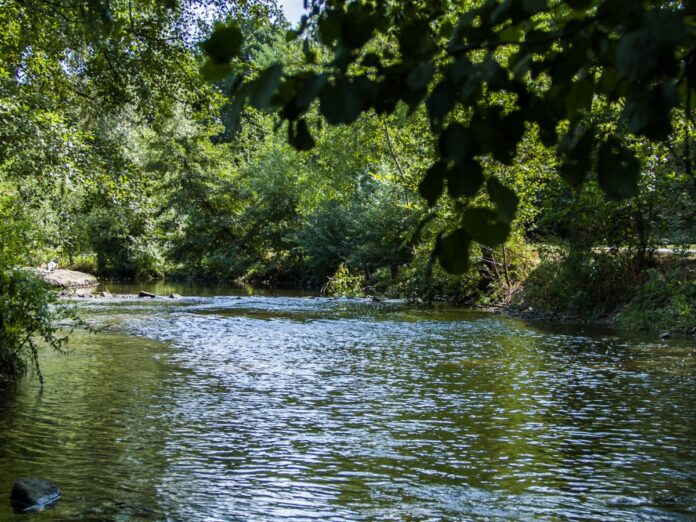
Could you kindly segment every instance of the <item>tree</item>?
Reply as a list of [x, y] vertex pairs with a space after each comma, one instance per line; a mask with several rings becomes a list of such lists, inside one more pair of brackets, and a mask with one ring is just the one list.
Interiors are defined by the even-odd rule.
[[[433, 137], [437, 144], [436, 158], [418, 188], [431, 206], [446, 192], [456, 201], [458, 212], [450, 227], [439, 234], [433, 254], [448, 271], [461, 274], [468, 268], [467, 253], [473, 241], [493, 248], [507, 239], [518, 205], [518, 196], [481, 165], [488, 163], [511, 165], [523, 136], [535, 131], [544, 145], [555, 148], [560, 164], [558, 172], [569, 185], [579, 187], [592, 173], [608, 199], [619, 201], [636, 195], [642, 165], [625, 139], [631, 135], [664, 142], [672, 132], [674, 117], [685, 121], [688, 137], [680, 154], [689, 176], [694, 176], [693, 109], [696, 99], [696, 13], [689, 2], [645, 2], [637, 0], [575, 0], [568, 2], [539, 0], [431, 1], [312, 0], [298, 28], [288, 32], [287, 39], [301, 41], [305, 61], [301, 64], [273, 63], [250, 79], [244, 72], [228, 80], [232, 114], [239, 114], [245, 103], [277, 113], [287, 125], [289, 143], [301, 151], [316, 146], [307, 115], [317, 101], [322, 118], [331, 125], [352, 124], [365, 111], [392, 115], [401, 101], [412, 111], [426, 105]], [[224, 78], [240, 60], [243, 37], [238, 24], [219, 25], [201, 46], [208, 57], [202, 71], [209, 80]], [[617, 107], [619, 116], [611, 122], [595, 116], [596, 105]], [[483, 191], [492, 206], [470, 203]]]

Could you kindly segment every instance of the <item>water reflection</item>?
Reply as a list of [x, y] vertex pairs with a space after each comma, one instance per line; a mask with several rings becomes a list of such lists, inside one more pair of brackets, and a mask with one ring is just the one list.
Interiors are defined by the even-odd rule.
[[[696, 383], [696, 351], [679, 341], [665, 345], [595, 333], [537, 328], [518, 321], [448, 309], [416, 310], [395, 302], [254, 296], [192, 297], [181, 300], [93, 300], [79, 304], [92, 323], [111, 327], [110, 334], [77, 334], [73, 355], [43, 354], [48, 387], [41, 396], [32, 380], [4, 398], [0, 419], [0, 487], [8, 491], [15, 476], [43, 475], [61, 484], [65, 498], [43, 518], [101, 517], [105, 519], [326, 520], [593, 520], [687, 520], [696, 516], [696, 416], [691, 399]], [[0, 517], [12, 519], [9, 504]]]

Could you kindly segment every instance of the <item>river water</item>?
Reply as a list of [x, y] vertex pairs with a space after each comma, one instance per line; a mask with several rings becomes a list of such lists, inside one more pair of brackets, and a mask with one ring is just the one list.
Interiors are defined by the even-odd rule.
[[0, 395], [0, 496], [8, 494], [15, 479], [24, 475], [49, 478], [61, 486], [63, 497], [55, 507], [37, 515], [13, 515], [8, 501], [0, 502], [0, 520], [326, 520], [427, 521], [460, 520], [696, 520], [696, 350], [690, 341], [663, 342], [574, 327], [546, 327], [488, 314], [444, 308], [427, 311], [396, 302], [259, 295], [213, 296], [222, 290], [183, 290], [205, 295], [180, 299], [96, 299], [77, 303], [85, 318], [102, 333], [75, 332], [68, 356], [46, 351], [40, 357], [47, 383], [41, 393], [35, 377]]

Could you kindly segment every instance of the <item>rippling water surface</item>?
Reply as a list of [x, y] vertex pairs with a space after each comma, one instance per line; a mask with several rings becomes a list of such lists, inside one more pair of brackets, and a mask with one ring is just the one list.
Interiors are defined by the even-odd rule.
[[105, 330], [101, 334], [74, 333], [72, 354], [42, 353], [42, 362], [47, 384], [41, 394], [34, 378], [0, 395], [0, 497], [18, 476], [42, 476], [60, 484], [64, 498], [52, 509], [32, 517], [13, 515], [8, 502], [0, 502], [0, 520], [78, 520], [407, 520], [696, 520], [696, 349], [687, 341], [659, 342], [567, 327], [549, 329], [491, 315], [449, 309], [418, 310], [399, 303], [270, 296], [212, 296], [167, 300], [116, 299], [83, 301], [79, 305], [89, 322]]

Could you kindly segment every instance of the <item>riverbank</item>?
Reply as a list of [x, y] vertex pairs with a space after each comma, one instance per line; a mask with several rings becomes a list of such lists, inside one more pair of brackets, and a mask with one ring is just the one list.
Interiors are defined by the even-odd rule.
[[[327, 296], [394, 298], [406, 299], [415, 303], [443, 302], [467, 308], [488, 310], [530, 320], [548, 322], [598, 324], [629, 331], [646, 331], [657, 335], [667, 332], [672, 335], [691, 335], [696, 325], [696, 260], [683, 256], [659, 254], [645, 261], [642, 268], [630, 252], [601, 250], [576, 252], [566, 250], [544, 251], [527, 246], [526, 250], [507, 248], [506, 257], [492, 251], [473, 261], [472, 269], [465, 275], [453, 276], [434, 266], [429, 274], [427, 264], [419, 265], [420, 257], [394, 274], [379, 272], [370, 275], [352, 272], [343, 264], [322, 288], [275, 286], [256, 281], [257, 286], [208, 279], [205, 288], [208, 295], [226, 295], [228, 291], [250, 295], [263, 291], [277, 294], [316, 295], [320, 292]], [[193, 295], [203, 287], [190, 279], [168, 279], [157, 282], [141, 283], [125, 292], [120, 290], [117, 282], [99, 288], [115, 294], [144, 291], [165, 297], [172, 294]], [[89, 297], [95, 293], [83, 291], [69, 292], [78, 297]]]

